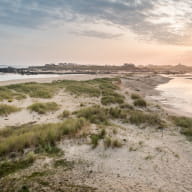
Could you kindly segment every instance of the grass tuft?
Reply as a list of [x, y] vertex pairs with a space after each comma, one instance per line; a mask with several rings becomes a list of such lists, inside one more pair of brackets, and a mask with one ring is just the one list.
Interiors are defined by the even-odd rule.
[[64, 110], [62, 113], [62, 114], [59, 115], [59, 118], [62, 119], [69, 117], [71, 114], [68, 110]]
[[55, 111], [59, 109], [59, 107], [57, 103], [53, 102], [49, 102], [45, 103], [35, 103], [29, 106], [28, 109], [33, 112], [35, 112], [39, 114], [46, 114], [46, 113]]
[[174, 117], [172, 118], [176, 126], [177, 126], [181, 127], [181, 131], [180, 129], [181, 134], [183, 134], [189, 138], [191, 141], [192, 137], [192, 118], [184, 117]]
[[134, 105], [138, 107], [146, 107], [147, 105], [146, 101], [145, 100], [140, 98], [141, 99], [137, 99], [134, 101]]
[[21, 109], [14, 106], [4, 104], [0, 104], [0, 116], [6, 116], [12, 113], [16, 112], [20, 110]]
[[92, 123], [99, 124], [103, 124], [107, 125], [108, 123], [108, 115], [105, 109], [106, 108], [103, 108], [97, 105], [96, 105], [94, 106], [93, 106], [81, 109], [80, 110], [75, 112], [75, 114], [79, 117], [83, 117], [88, 120]]
[[139, 111], [133, 111], [130, 113], [130, 117], [129, 119], [130, 123], [138, 125], [142, 124], [146, 124], [151, 126], [155, 125], [158, 126], [162, 126], [163, 124], [162, 120], [160, 119], [158, 115], [146, 113]]
[[131, 98], [134, 100], [140, 99], [142, 97], [140, 95], [133, 93], [132, 95], [131, 93]]

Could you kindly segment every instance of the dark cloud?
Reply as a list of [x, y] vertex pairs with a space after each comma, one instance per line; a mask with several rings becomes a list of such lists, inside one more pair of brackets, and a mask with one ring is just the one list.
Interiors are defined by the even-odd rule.
[[[169, 17], [169, 10], [158, 13], [158, 9], [160, 6], [166, 9], [169, 4], [173, 6], [179, 4], [179, 7], [175, 7], [174, 12], [179, 12], [175, 16], [176, 24], [178, 20], [180, 23], [185, 22], [186, 16], [188, 19], [187, 26], [191, 26], [192, 21], [192, 17], [190, 13], [192, 8], [192, 2], [189, 0], [117, 0], [13, 0], [0, 0], [0, 24], [23, 27], [34, 28], [40, 28], [43, 26], [47, 25], [51, 22], [95, 22], [110, 23], [116, 25], [122, 26], [131, 30], [145, 39], [153, 39], [171, 43], [179, 44], [183, 42], [187, 35], [182, 33], [182, 35], [172, 29], [171, 23], [167, 22], [158, 23], [153, 21], [158, 19]], [[119, 35], [108, 34], [106, 33], [87, 30], [76, 34], [105, 38], [112, 38]]]

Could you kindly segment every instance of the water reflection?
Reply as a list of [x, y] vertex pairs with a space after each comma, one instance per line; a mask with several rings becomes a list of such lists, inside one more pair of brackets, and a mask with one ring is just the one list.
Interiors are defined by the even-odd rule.
[[190, 74], [191, 75], [177, 76], [172, 76], [173, 79], [168, 82], [169, 83], [159, 85], [156, 89], [160, 91], [160, 96], [157, 96], [156, 99], [160, 100], [163, 104], [172, 106], [171, 107], [171, 108], [177, 110], [176, 112], [182, 115], [192, 115], [192, 75]]

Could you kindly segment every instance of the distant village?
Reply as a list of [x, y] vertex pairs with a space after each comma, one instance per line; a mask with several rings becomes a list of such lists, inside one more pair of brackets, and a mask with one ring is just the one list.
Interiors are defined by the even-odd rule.
[[122, 65], [86, 65], [71, 63], [59, 63], [57, 64], [46, 64], [42, 66], [32, 66], [25, 68], [17, 68], [8, 66], [0, 65], [0, 72], [5, 73], [15, 73], [32, 75], [33, 74], [107, 74], [120, 73], [141, 72], [151, 72], [155, 73], [172, 74], [181, 74], [189, 72], [192, 72], [192, 67], [179, 64], [174, 66], [168, 65], [156, 65], [138, 66], [132, 63], [125, 63]]

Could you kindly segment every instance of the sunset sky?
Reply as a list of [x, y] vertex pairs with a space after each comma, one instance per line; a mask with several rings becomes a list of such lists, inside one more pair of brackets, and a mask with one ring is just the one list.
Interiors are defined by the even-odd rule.
[[131, 62], [137, 64], [155, 64], [159, 65], [172, 64], [174, 65], [180, 63], [187, 65], [192, 65], [192, 0], [0, 0], [0, 65], [41, 65], [48, 63], [71, 62], [85, 64], [114, 64], [118, 65], [127, 62]]

